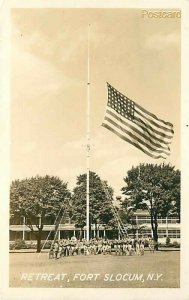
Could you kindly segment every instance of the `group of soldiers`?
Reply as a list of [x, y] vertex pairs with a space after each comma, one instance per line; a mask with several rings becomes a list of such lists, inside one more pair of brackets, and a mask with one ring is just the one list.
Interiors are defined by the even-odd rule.
[[55, 241], [52, 246], [49, 253], [49, 258], [53, 258], [57, 259], [62, 257], [78, 255], [95, 255], [99, 254], [108, 255], [114, 254], [115, 255], [131, 255], [135, 254], [140, 255], [144, 255], [144, 250], [146, 243], [148, 246], [150, 251], [154, 252], [154, 244], [152, 238], [146, 238], [140, 237], [142, 238], [129, 238], [120, 240], [96, 239], [91, 239], [89, 242], [84, 239], [80, 240], [73, 239], [75, 240], [66, 240], [64, 239]]

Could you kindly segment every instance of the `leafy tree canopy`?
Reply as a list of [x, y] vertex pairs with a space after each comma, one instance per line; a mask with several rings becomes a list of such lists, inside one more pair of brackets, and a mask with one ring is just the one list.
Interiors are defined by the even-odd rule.
[[[113, 193], [113, 188], [109, 187], [106, 181], [102, 181], [98, 175], [94, 172], [90, 172], [89, 178], [89, 182], [90, 214], [90, 221], [95, 223], [96, 222], [106, 224], [112, 224], [113, 220], [113, 215], [111, 206], [112, 204], [108, 199], [104, 189], [103, 184], [107, 187], [109, 195], [112, 197]], [[77, 177], [76, 187], [74, 188], [73, 193], [72, 203], [74, 207], [74, 219], [77, 225], [82, 227], [86, 225], [86, 183], [87, 175], [83, 174]]]
[[10, 190], [10, 210], [11, 214], [14, 214], [27, 217], [33, 221], [35, 220], [37, 216], [46, 217], [51, 216], [56, 217], [58, 212], [64, 201], [66, 197], [70, 197], [70, 193], [67, 188], [67, 183], [65, 183], [57, 177], [49, 176], [47, 175], [43, 177], [39, 176], [28, 178], [21, 180], [16, 180], [12, 182]]
[[153, 212], [164, 217], [168, 215], [180, 215], [180, 171], [176, 169], [168, 164], [152, 165], [154, 164], [141, 164], [140, 166], [134, 167], [130, 170], [129, 170], [127, 175], [124, 179], [126, 186], [122, 188], [123, 194], [125, 194], [126, 198], [123, 205], [127, 206], [129, 205], [136, 209], [140, 208], [143, 209], [148, 209], [148, 210], [153, 208]]
[[123, 202], [123, 207], [127, 208], [131, 207], [135, 210], [139, 209], [148, 210], [150, 217], [152, 230], [153, 232], [153, 237], [156, 243], [156, 249], [158, 249], [158, 217], [166, 217], [172, 215], [180, 217], [180, 171], [175, 169], [174, 167], [167, 164], [156, 165], [152, 164], [141, 164], [140, 166], [134, 167], [128, 171], [127, 177], [123, 178], [126, 184], [127, 185], [121, 189], [126, 196]]
[[51, 217], [54, 222], [55, 218], [58, 221], [59, 212], [63, 213], [67, 205], [67, 198], [70, 198], [70, 193], [67, 188], [67, 183], [65, 183], [57, 177], [49, 176], [47, 175], [43, 177], [39, 176], [28, 178], [21, 180], [16, 180], [12, 182], [10, 189], [10, 210], [11, 216], [14, 215], [14, 217], [25, 217], [26, 221], [25, 223], [35, 235], [37, 240], [37, 252], [41, 252], [41, 236], [46, 217]]

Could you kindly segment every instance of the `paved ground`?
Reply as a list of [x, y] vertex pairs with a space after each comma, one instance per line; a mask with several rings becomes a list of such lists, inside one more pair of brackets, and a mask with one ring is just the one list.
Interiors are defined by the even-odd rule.
[[49, 287], [58, 288], [63, 287], [100, 288], [129, 288], [150, 287], [155, 288], [159, 287], [164, 288], [178, 288], [179, 286], [180, 253], [173, 251], [160, 251], [155, 253], [145, 252], [145, 256], [130, 256], [98, 255], [66, 257], [56, 260], [52, 259], [48, 260], [48, 253], [41, 253], [39, 257], [37, 253], [10, 253], [10, 287]]

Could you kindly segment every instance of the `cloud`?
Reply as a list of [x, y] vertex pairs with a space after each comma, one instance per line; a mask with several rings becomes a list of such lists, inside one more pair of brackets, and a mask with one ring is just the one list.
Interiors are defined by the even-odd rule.
[[78, 63], [78, 61], [83, 55], [86, 51], [87, 47], [87, 35], [84, 35], [82, 28], [72, 28], [72, 34], [70, 34], [70, 28], [67, 24], [62, 31], [54, 31], [54, 34], [49, 34], [48, 29], [33, 26], [33, 30], [29, 29], [24, 31], [24, 25], [20, 26], [16, 23], [13, 23], [13, 36], [14, 42], [22, 48], [26, 52], [34, 54], [44, 60], [51, 62], [59, 68], [67, 64], [74, 63]]
[[31, 97], [36, 95], [38, 99], [42, 94], [57, 93], [61, 88], [66, 88], [72, 84], [74, 84], [72, 80], [66, 76], [59, 70], [49, 62], [42, 59], [23, 50], [16, 46], [12, 47], [13, 58], [12, 63], [12, 69], [13, 83], [16, 88], [15, 90], [18, 95], [24, 91], [28, 91]]
[[[51, 38], [46, 35], [40, 30], [31, 32], [22, 32], [22, 26], [21, 28], [15, 23], [13, 23], [12, 28], [11, 50], [12, 56], [12, 70], [13, 82], [16, 87], [15, 91], [18, 96], [24, 91], [29, 91], [31, 97], [36, 97], [38, 98], [43, 95], [49, 95], [49, 93], [56, 94], [63, 90], [68, 88], [71, 86], [77, 86], [82, 84], [79, 78], [68, 75], [67, 69], [63, 67], [62, 62], [65, 61], [69, 62], [69, 56], [74, 56], [73, 54], [77, 52], [76, 49], [80, 49], [79, 54], [82, 48], [78, 46], [82, 43], [83, 38], [79, 33], [77, 38], [70, 44], [68, 35], [57, 34]], [[62, 46], [66, 43], [66, 47]]]
[[179, 33], [178, 31], [176, 31], [169, 33], [165, 34], [161, 33], [157, 33], [153, 35], [146, 39], [146, 40], [144, 43], [144, 47], [148, 49], [155, 50], [162, 50], [168, 47], [171, 47], [178, 44], [180, 40]]

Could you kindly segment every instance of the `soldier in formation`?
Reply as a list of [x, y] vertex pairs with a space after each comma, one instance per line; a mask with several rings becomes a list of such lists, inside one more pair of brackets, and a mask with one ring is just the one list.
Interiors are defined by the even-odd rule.
[[144, 239], [143, 237], [139, 238], [132, 238], [128, 238], [119, 240], [115, 239], [116, 240], [101, 239], [103, 238], [95, 239], [95, 238], [88, 241], [84, 239], [80, 240], [67, 240], [63, 239], [55, 242], [51, 248], [49, 254], [49, 258], [55, 258], [55, 259], [63, 257], [81, 255], [85, 256], [90, 255], [96, 255], [100, 254], [105, 255], [126, 256], [137, 255], [144, 255], [145, 243], [148, 245], [150, 252], [154, 252], [154, 246], [153, 239], [149, 238]]

